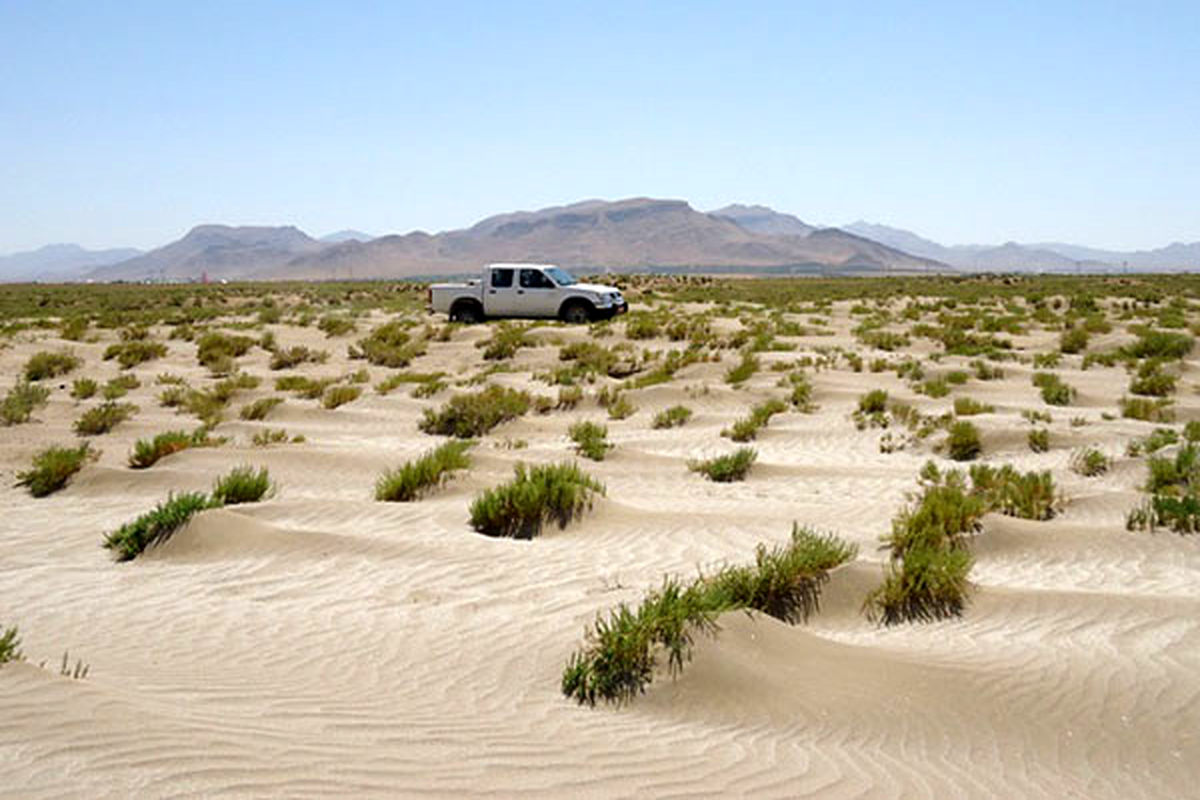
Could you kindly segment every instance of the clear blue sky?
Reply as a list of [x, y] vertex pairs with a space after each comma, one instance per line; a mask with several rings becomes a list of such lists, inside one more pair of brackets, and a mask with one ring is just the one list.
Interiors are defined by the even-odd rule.
[[816, 223], [843, 224], [859, 218], [905, 227], [947, 243], [1058, 239], [1119, 249], [1200, 240], [1200, 2], [829, 3], [587, 2], [61, 2], [0, 0], [0, 254], [66, 240], [90, 246], [157, 246], [204, 222], [297, 225], [315, 236], [348, 226], [378, 233], [458, 228], [491, 214], [598, 197], [680, 197], [705, 210], [731, 202], [761, 202]]

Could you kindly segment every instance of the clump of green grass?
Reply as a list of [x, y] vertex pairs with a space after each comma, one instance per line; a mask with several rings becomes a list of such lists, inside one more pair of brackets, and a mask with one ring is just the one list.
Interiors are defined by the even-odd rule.
[[1146, 501], [1129, 512], [1126, 519], [1127, 530], [1148, 530], [1153, 532], [1161, 526], [1180, 534], [1200, 533], [1200, 449], [1195, 444], [1187, 443], [1179, 448], [1172, 457], [1152, 456], [1147, 460], [1148, 476], [1144, 489], [1150, 496]]
[[306, 363], [312, 363], [323, 364], [328, 358], [328, 352], [321, 350], [314, 350], [301, 345], [285, 348], [277, 348], [273, 351], [269, 364], [269, 368], [274, 371], [293, 368]]
[[686, 586], [673, 577], [665, 577], [661, 588], [648, 593], [636, 610], [622, 604], [605, 616], [599, 615], [585, 636], [584, 645], [570, 656], [559, 685], [564, 695], [593, 708], [598, 701], [621, 705], [643, 694], [653, 679], [659, 652], [665, 653], [670, 674], [675, 678], [690, 660], [697, 635], [716, 635], [718, 615], [733, 610], [759, 611], [791, 624], [803, 622], [819, 609], [820, 592], [829, 579], [829, 571], [855, 558], [855, 548], [831, 536], [821, 536], [793, 525], [792, 539], [788, 545], [768, 549], [759, 545], [754, 566], [728, 566], [709, 578], [702, 575]]
[[1080, 353], [1086, 350], [1089, 339], [1089, 334], [1085, 327], [1066, 327], [1062, 332], [1060, 336], [1060, 351], [1064, 354], [1075, 354]]
[[134, 375], [130, 374], [123, 374], [115, 377], [106, 382], [101, 391], [102, 397], [106, 400], [116, 400], [128, 394], [128, 392], [141, 386], [140, 380]]
[[113, 551], [118, 561], [128, 561], [135, 558], [151, 546], [163, 543], [188, 522], [195, 514], [219, 505], [201, 491], [170, 496], [150, 511], [125, 524], [106, 536], [104, 546]]
[[732, 482], [744, 480], [748, 474], [751, 467], [757, 458], [757, 450], [747, 447], [742, 447], [732, 453], [705, 460], [695, 460], [687, 462], [690, 471], [701, 473], [714, 482]]
[[167, 347], [164, 343], [138, 339], [110, 344], [104, 353], [104, 360], [116, 359], [122, 368], [129, 369], [142, 363], [163, 357], [167, 354]]
[[1145, 329], [1140, 332], [1136, 341], [1122, 349], [1123, 354], [1138, 359], [1154, 358], [1172, 360], [1182, 359], [1190, 353], [1194, 345], [1194, 341], [1192, 337], [1186, 334], [1168, 331]]
[[1171, 400], [1166, 398], [1124, 397], [1119, 400], [1119, 406], [1122, 417], [1151, 422], [1171, 422], [1174, 418]]
[[569, 437], [575, 444], [575, 449], [578, 454], [595, 461], [602, 461], [612, 446], [607, 440], [607, 427], [587, 420], [571, 425], [568, 432]]
[[495, 385], [491, 385], [479, 392], [454, 394], [439, 410], [426, 409], [419, 425], [420, 430], [426, 433], [466, 439], [482, 436], [500, 424], [521, 416], [528, 412], [533, 402], [529, 393]]
[[322, 404], [325, 409], [335, 409], [340, 406], [353, 401], [362, 395], [362, 390], [361, 386], [339, 385], [328, 386], [322, 398]]
[[759, 359], [753, 352], [745, 352], [738, 363], [727, 371], [725, 375], [725, 382], [734, 385], [741, 384], [758, 372], [761, 366]]
[[194, 447], [213, 447], [224, 443], [224, 439], [210, 437], [208, 428], [202, 427], [191, 433], [178, 430], [168, 431], [158, 434], [151, 438], [137, 440], [128, 457], [129, 466], [135, 469], [147, 469], [166, 456]]
[[274, 493], [275, 487], [271, 481], [268, 469], [264, 467], [256, 469], [248, 464], [234, 468], [226, 475], [215, 481], [211, 495], [213, 503], [220, 505], [232, 505], [256, 502]]
[[988, 510], [996, 511], [1005, 515], [1029, 520], [1042, 521], [1052, 519], [1058, 511], [1060, 499], [1050, 471], [1020, 473], [1011, 464], [997, 468], [986, 465], [973, 465], [968, 472], [972, 483], [971, 494], [981, 499]]
[[1129, 391], [1135, 395], [1157, 397], [1166, 397], [1174, 393], [1176, 389], [1177, 377], [1163, 371], [1162, 362], [1156, 359], [1151, 359], [1140, 364], [1136, 374], [1129, 386]]
[[950, 425], [945, 443], [946, 451], [949, 458], [956, 461], [968, 461], [977, 458], [982, 452], [982, 444], [978, 428], [972, 423], [965, 420], [959, 420]]
[[294, 443], [301, 443], [307, 440], [301, 435], [290, 436], [285, 429], [267, 429], [255, 433], [252, 438], [252, 445], [256, 447], [267, 447], [275, 444]]
[[583, 389], [579, 386], [560, 386], [558, 392], [555, 407], [561, 410], [570, 410], [575, 408], [583, 399]]
[[47, 496], [65, 487], [73, 476], [90, 460], [97, 458], [99, 454], [91, 449], [90, 444], [86, 442], [76, 448], [52, 446], [36, 454], [33, 459], [31, 469], [17, 474], [17, 486], [25, 486], [34, 498]]
[[255, 340], [247, 336], [234, 335], [213, 331], [202, 334], [197, 343], [197, 358], [199, 363], [209, 369], [214, 375], [227, 374], [236, 370], [236, 359], [248, 352], [255, 344]]
[[369, 335], [358, 341], [357, 346], [351, 348], [349, 353], [352, 358], [364, 358], [371, 364], [391, 368], [400, 368], [407, 367], [411, 361], [425, 351], [425, 341], [413, 337], [400, 321], [393, 321], [375, 328]]
[[503, 360], [512, 358], [520, 348], [534, 344], [533, 340], [528, 336], [526, 328], [506, 322], [502, 322], [494, 328], [491, 338], [477, 343], [477, 347], [484, 349], [483, 356], [485, 360]]
[[562, 528], [591, 508], [595, 494], [605, 494], [605, 486], [589, 476], [572, 463], [561, 463], [528, 467], [524, 464], [518, 464], [512, 481], [485, 491], [475, 498], [470, 507], [470, 523], [475, 530], [489, 536], [530, 539], [539, 534], [545, 525], [552, 522]]
[[1094, 447], [1090, 447], [1077, 451], [1072, 455], [1069, 466], [1072, 471], [1084, 477], [1094, 477], [1106, 473], [1111, 465], [1111, 460], [1105, 453]]
[[785, 402], [775, 397], [753, 407], [747, 417], [735, 421], [731, 427], [722, 431], [721, 435], [729, 438], [737, 442], [746, 442], [756, 439], [758, 431], [767, 425], [772, 417], [787, 410], [788, 406]]
[[686, 406], [682, 405], [674, 405], [659, 412], [652, 418], [652, 428], [657, 429], [662, 429], [679, 427], [687, 423], [691, 418], [693, 414], [692, 410]]
[[31, 383], [23, 378], [11, 388], [0, 402], [0, 424], [7, 426], [24, 423], [29, 421], [34, 410], [46, 404], [50, 394], [50, 388]]
[[12, 626], [3, 630], [3, 632], [0, 636], [0, 665], [23, 660], [24, 656], [20, 649], [20, 642], [19, 631], [16, 626]]
[[25, 364], [23, 372], [25, 380], [34, 382], [67, 374], [77, 368], [83, 361], [69, 349], [60, 351], [41, 351], [31, 356]]
[[1032, 452], [1039, 453], [1047, 452], [1050, 448], [1050, 438], [1048, 429], [1043, 428], [1029, 430], [1027, 434], [1027, 441], [1029, 448]]
[[[437, 385], [439, 391], [447, 385], [441, 380], [447, 375], [443, 372], [426, 373], [404, 372], [399, 372], [390, 375], [375, 386], [375, 390], [378, 394], [387, 395], [401, 386], [415, 384], [419, 387]], [[424, 389], [425, 392], [434, 393], [428, 389]]]
[[613, 396], [605, 405], [609, 418], [615, 420], [620, 420], [625, 419], [633, 415], [637, 410], [637, 406], [630, 400], [626, 394], [617, 391]]
[[887, 391], [882, 389], [874, 389], [861, 396], [858, 401], [857, 411], [862, 414], [866, 415], [884, 413], [886, 412], [889, 397]]
[[1062, 381], [1061, 377], [1053, 373], [1038, 372], [1034, 374], [1032, 381], [1034, 386], [1039, 388], [1043, 401], [1049, 405], [1060, 406], [1068, 406], [1074, 401], [1076, 393], [1074, 388]]
[[396, 469], [389, 469], [378, 477], [375, 486], [375, 497], [376, 501], [401, 502], [412, 502], [445, 483], [455, 471], [468, 469], [472, 463], [468, 452], [475, 443], [470, 440], [449, 441]]
[[345, 335], [354, 331], [357, 329], [355, 321], [347, 317], [330, 314], [320, 318], [317, 325], [318, 329], [325, 333], [327, 338], [332, 338]]
[[956, 416], [971, 416], [986, 413], [991, 413], [995, 411], [994, 406], [977, 401], [969, 397], [957, 397], [954, 401], [954, 412]]
[[241, 419], [249, 421], [257, 421], [264, 420], [269, 415], [271, 411], [284, 402], [283, 398], [277, 397], [265, 397], [243, 406], [239, 411], [239, 415]]
[[78, 378], [73, 381], [70, 395], [73, 399], [80, 400], [88, 399], [95, 395], [99, 387], [96, 381], [90, 378]]
[[105, 434], [137, 413], [138, 407], [130, 403], [119, 403], [112, 401], [108, 401], [86, 411], [75, 422], [73, 427], [76, 433], [81, 436], [92, 436]]

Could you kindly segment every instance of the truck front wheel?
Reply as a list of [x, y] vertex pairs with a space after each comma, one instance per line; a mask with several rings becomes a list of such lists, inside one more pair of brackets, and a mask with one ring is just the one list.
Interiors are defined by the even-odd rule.
[[593, 309], [590, 304], [580, 301], [576, 301], [565, 304], [561, 311], [561, 318], [566, 322], [570, 324], [584, 324], [591, 321], [593, 314]]

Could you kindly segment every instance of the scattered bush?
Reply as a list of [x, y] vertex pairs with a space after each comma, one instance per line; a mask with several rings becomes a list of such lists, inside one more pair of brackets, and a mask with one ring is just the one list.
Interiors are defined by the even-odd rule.
[[571, 425], [568, 432], [570, 438], [576, 445], [575, 449], [578, 454], [595, 461], [602, 461], [612, 445], [607, 441], [607, 428], [594, 422], [584, 421]]
[[1050, 471], [1020, 473], [1009, 464], [996, 468], [986, 465], [973, 465], [969, 473], [972, 483], [971, 494], [982, 499], [987, 509], [1009, 516], [1036, 521], [1051, 520], [1058, 511], [1060, 500]]
[[675, 405], [661, 411], [656, 414], [652, 421], [652, 428], [657, 429], [661, 429], [679, 427], [687, 423], [691, 418], [693, 413], [691, 409], [682, 405]]
[[863, 607], [869, 619], [888, 626], [906, 622], [929, 622], [961, 616], [965, 609], [970, 589], [968, 576], [974, 561], [968, 550], [917, 548], [908, 552], [902, 561], [892, 561], [888, 566], [883, 583], [869, 594]]
[[744, 382], [754, 375], [760, 368], [760, 362], [756, 355], [750, 352], [746, 352], [742, 356], [738, 364], [728, 370], [725, 375], [725, 382], [734, 385], [736, 385]]
[[80, 358], [69, 350], [55, 352], [47, 351], [41, 351], [31, 356], [26, 363], [23, 372], [25, 380], [33, 382], [66, 374], [77, 368], [83, 362]]
[[1122, 417], [1152, 422], [1171, 422], [1174, 418], [1171, 400], [1163, 398], [1124, 397], [1119, 400], [1119, 406]]
[[257, 470], [250, 466], [244, 465], [235, 468], [226, 475], [216, 480], [211, 495], [213, 503], [217, 505], [231, 505], [256, 502], [274, 493], [275, 488], [270, 479], [268, 470], [264, 467]]
[[28, 422], [34, 410], [46, 404], [51, 390], [46, 387], [33, 384], [24, 379], [16, 383], [6, 394], [0, 404], [0, 424], [7, 426]]
[[1074, 388], [1064, 382], [1057, 374], [1040, 372], [1034, 374], [1032, 381], [1034, 386], [1040, 388], [1043, 401], [1049, 405], [1060, 406], [1070, 405], [1074, 400], [1076, 392]]
[[20, 649], [20, 641], [18, 628], [14, 626], [4, 629], [0, 639], [0, 665], [23, 660], [23, 654]]
[[239, 415], [241, 419], [249, 421], [260, 421], [266, 418], [272, 410], [284, 402], [283, 398], [277, 397], [265, 397], [243, 406], [239, 411]]
[[103, 355], [105, 360], [116, 359], [122, 368], [128, 369], [145, 362], [163, 357], [167, 354], [167, 347], [163, 343], [144, 340], [131, 340], [110, 344]]
[[113, 401], [106, 401], [100, 405], [86, 411], [74, 424], [74, 431], [81, 436], [89, 436], [106, 434], [119, 424], [127, 420], [139, 411], [137, 406], [129, 403], [117, 403]]
[[177, 430], [164, 432], [156, 435], [151, 439], [138, 439], [128, 457], [129, 466], [135, 469], [149, 468], [166, 456], [194, 447], [217, 446], [224, 443], [223, 439], [210, 438], [207, 428], [202, 427], [191, 433]]
[[1082, 327], [1066, 327], [1063, 331], [1060, 337], [1060, 351], [1065, 354], [1077, 354], [1083, 352], [1087, 347], [1089, 339], [1088, 331]]
[[469, 440], [448, 442], [395, 469], [389, 469], [378, 477], [375, 487], [375, 497], [376, 501], [405, 502], [414, 501], [446, 482], [455, 471], [470, 468], [471, 461], [468, 451], [475, 443]]
[[610, 419], [617, 420], [625, 419], [633, 415], [637, 410], [637, 406], [630, 401], [626, 395], [621, 393], [617, 393], [610, 402], [606, 404], [607, 412]]
[[527, 334], [525, 327], [503, 322], [495, 327], [489, 340], [478, 342], [476, 346], [484, 349], [483, 357], [487, 360], [503, 360], [511, 358], [522, 347], [531, 345], [535, 343]]
[[424, 352], [426, 346], [422, 340], [414, 339], [399, 321], [392, 321], [376, 328], [366, 337], [358, 341], [357, 347], [352, 347], [349, 354], [353, 358], [364, 358], [371, 364], [391, 368], [403, 368], [408, 366], [412, 360]]
[[362, 394], [362, 390], [361, 386], [339, 385], [328, 386], [322, 398], [322, 404], [325, 409], [335, 409], [340, 406], [355, 400]]
[[1070, 461], [1070, 469], [1077, 474], [1086, 477], [1094, 477], [1106, 473], [1110, 467], [1111, 461], [1103, 452], [1096, 448], [1091, 447], [1074, 452]]
[[353, 319], [341, 316], [333, 315], [327, 315], [320, 318], [317, 325], [318, 329], [325, 333], [327, 338], [332, 338], [350, 333], [356, 330], [356, 325]]
[[72, 382], [71, 396], [73, 399], [80, 400], [88, 399], [95, 395], [99, 387], [96, 381], [90, 378], [77, 378]]
[[954, 413], [958, 416], [971, 416], [986, 413], [991, 413], [995, 410], [994, 406], [977, 401], [969, 397], [959, 397], [954, 399]]
[[514, 480], [485, 491], [472, 502], [470, 509], [470, 523], [475, 530], [486, 535], [530, 539], [539, 534], [546, 523], [553, 522], [562, 528], [591, 508], [595, 494], [605, 494], [604, 486], [580, 470], [576, 464], [564, 463], [527, 467], [523, 463], [516, 466]]
[[1049, 431], [1043, 428], [1041, 429], [1032, 429], [1028, 431], [1027, 440], [1029, 448], [1032, 452], [1039, 453], [1047, 452], [1050, 448], [1050, 442]]
[[170, 496], [152, 510], [125, 524], [105, 537], [104, 546], [113, 551], [118, 562], [132, 560], [150, 546], [164, 542], [180, 529], [198, 512], [217, 506], [206, 494], [197, 492]]
[[65, 487], [70, 480], [87, 462], [98, 457], [98, 453], [92, 450], [87, 442], [76, 448], [69, 448], [53, 446], [42, 451], [34, 456], [31, 469], [17, 474], [17, 486], [25, 486], [34, 498], [47, 496]]
[[882, 389], [874, 389], [861, 396], [859, 399], [857, 409], [861, 414], [874, 414], [885, 413], [887, 409], [888, 399], [888, 393]]
[[255, 433], [252, 438], [252, 445], [256, 447], [266, 447], [274, 444], [293, 443], [301, 443], [305, 441], [305, 437], [301, 435], [290, 437], [285, 429], [267, 429]]
[[963, 420], [953, 422], [948, 431], [948, 435], [945, 443], [948, 457], [956, 461], [968, 461], [976, 458], [982, 453], [982, 445], [978, 429], [973, 423]]
[[1158, 397], [1166, 397], [1175, 392], [1177, 380], [1175, 376], [1168, 374], [1163, 371], [1161, 362], [1157, 360], [1149, 360], [1142, 363], [1139, 367], [1135, 377], [1130, 383], [1129, 391], [1135, 395]]
[[287, 348], [277, 348], [273, 350], [269, 365], [270, 370], [278, 370], [289, 369], [307, 363], [324, 364], [328, 357], [328, 351], [313, 350], [305, 346], [299, 345]]
[[743, 447], [729, 454], [705, 460], [689, 461], [688, 467], [691, 471], [703, 474], [709, 479], [715, 482], [731, 482], [744, 480], [757, 457], [757, 452], [754, 448]]
[[753, 407], [750, 413], [747, 417], [738, 420], [729, 428], [722, 431], [721, 435], [732, 439], [737, 442], [744, 442], [756, 439], [757, 432], [768, 424], [772, 416], [787, 410], [788, 406], [784, 401], [773, 398]]
[[1182, 333], [1145, 329], [1140, 332], [1136, 341], [1121, 351], [1128, 356], [1138, 359], [1152, 358], [1172, 360], [1184, 359], [1191, 351], [1194, 344], [1192, 337]]
[[105, 400], [115, 400], [125, 396], [128, 392], [141, 386], [140, 382], [136, 376], [131, 374], [124, 374], [115, 377], [106, 382], [102, 390], [102, 395]]
[[197, 342], [197, 358], [199, 363], [215, 374], [225, 374], [236, 370], [236, 359], [248, 352], [255, 342], [251, 337], [227, 334], [211, 331], [202, 335]]
[[478, 392], [456, 394], [437, 411], [427, 408], [419, 425], [420, 430], [426, 433], [464, 438], [477, 438], [504, 422], [517, 418], [527, 413], [532, 404], [532, 399], [527, 392], [492, 385]]

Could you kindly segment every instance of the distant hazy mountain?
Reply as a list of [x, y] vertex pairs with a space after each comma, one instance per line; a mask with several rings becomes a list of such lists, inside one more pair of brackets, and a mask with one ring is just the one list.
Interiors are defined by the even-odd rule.
[[282, 268], [295, 258], [320, 250], [322, 245], [294, 227], [235, 227], [220, 225], [202, 225], [194, 228], [178, 241], [122, 262], [94, 270], [87, 276], [99, 280], [180, 280], [197, 279], [205, 275], [211, 278], [240, 278], [267, 274]]
[[327, 243], [340, 243], [350, 241], [368, 242], [376, 236], [352, 229], [347, 229], [325, 235], [320, 237], [319, 241]]
[[1109, 272], [1131, 269], [1169, 271], [1200, 268], [1200, 243], [1184, 244], [1178, 243], [1151, 251], [1111, 251], [1060, 243], [1038, 243], [1026, 244], [1011, 242], [1001, 245], [966, 245], [944, 246], [905, 230], [860, 221], [844, 226], [843, 229], [908, 252], [944, 262], [960, 269], [979, 271]]
[[778, 212], [766, 206], [734, 204], [709, 212], [713, 216], [730, 219], [744, 229], [756, 233], [768, 235], [782, 235], [807, 236], [817, 229], [794, 216]]
[[[195, 279], [206, 273], [210, 278], [367, 278], [472, 273], [490, 261], [547, 261], [584, 269], [724, 269], [864, 272], [945, 270], [944, 266], [835, 229], [815, 230], [786, 215], [775, 215], [805, 228], [807, 235], [768, 235], [749, 230], [726, 217], [698, 212], [684, 201], [638, 198], [613, 202], [595, 200], [536, 211], [504, 214], [485, 219], [470, 228], [431, 235], [423, 232], [378, 237], [365, 242], [354, 238], [334, 242], [318, 242], [295, 228], [237, 228], [212, 225], [197, 227], [177, 242], [93, 273], [95, 279]], [[754, 216], [762, 218], [774, 213], [764, 208]]]
[[88, 250], [76, 244], [51, 244], [33, 251], [22, 252], [0, 257], [0, 281], [40, 281], [73, 280], [95, 267], [116, 263], [139, 255], [141, 251], [131, 248], [120, 248], [101, 250]]

